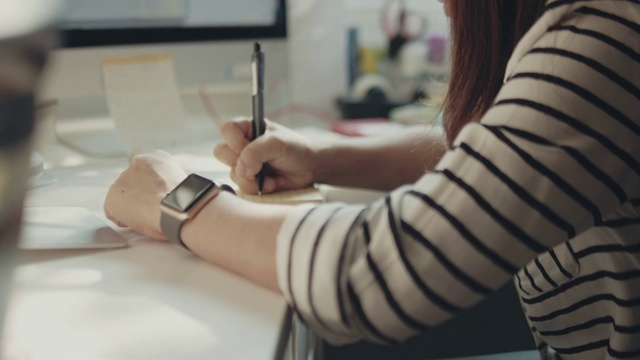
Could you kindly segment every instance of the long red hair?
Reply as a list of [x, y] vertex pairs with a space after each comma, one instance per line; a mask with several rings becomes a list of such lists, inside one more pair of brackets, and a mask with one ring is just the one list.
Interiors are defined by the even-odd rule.
[[545, 0], [448, 0], [452, 43], [452, 61], [448, 89], [443, 103], [445, 131], [450, 144], [463, 126], [470, 122], [479, 120], [492, 105], [496, 96], [502, 85], [507, 63], [517, 43], [541, 15], [544, 9]]

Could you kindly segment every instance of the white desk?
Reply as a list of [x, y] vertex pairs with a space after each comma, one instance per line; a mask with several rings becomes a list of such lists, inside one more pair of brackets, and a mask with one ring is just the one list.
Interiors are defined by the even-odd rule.
[[[274, 359], [286, 308], [284, 298], [206, 262], [171, 244], [154, 241], [120, 229], [130, 241], [130, 247], [116, 250], [72, 251], [40, 251], [24, 252], [22, 261], [15, 274], [15, 281], [5, 331], [5, 346], [0, 351], [0, 358], [7, 359], [133, 359]], [[108, 187], [127, 164], [126, 159], [97, 160], [84, 158], [52, 141], [49, 123], [45, 120], [41, 125], [38, 147], [50, 168], [47, 172], [57, 177], [57, 184], [31, 190], [28, 195], [27, 206], [76, 206], [85, 207], [103, 219], [102, 204]], [[198, 158], [181, 157], [188, 170], [199, 171], [199, 167], [216, 168], [202, 159], [213, 162], [210, 148]]]

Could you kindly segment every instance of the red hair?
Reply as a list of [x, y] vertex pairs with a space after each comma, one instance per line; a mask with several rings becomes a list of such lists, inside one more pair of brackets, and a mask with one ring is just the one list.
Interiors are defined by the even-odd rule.
[[470, 122], [479, 120], [492, 105], [496, 96], [502, 85], [507, 63], [517, 43], [541, 15], [544, 9], [546, 0], [449, 0], [452, 46], [452, 60], [450, 77], [443, 105], [445, 130], [449, 144], [453, 141], [463, 126]]

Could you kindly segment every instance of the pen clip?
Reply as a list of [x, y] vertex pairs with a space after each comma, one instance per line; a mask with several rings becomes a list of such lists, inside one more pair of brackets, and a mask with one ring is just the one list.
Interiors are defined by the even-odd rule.
[[260, 44], [256, 42], [254, 45], [254, 51], [252, 57], [251, 69], [252, 77], [253, 95], [257, 95], [263, 91], [264, 81], [264, 53], [262, 52]]
[[258, 81], [259, 83], [258, 76], [258, 68], [257, 59], [254, 55], [254, 60], [253, 58], [251, 66], [252, 78], [252, 93], [253, 95], [257, 95], [258, 91]]

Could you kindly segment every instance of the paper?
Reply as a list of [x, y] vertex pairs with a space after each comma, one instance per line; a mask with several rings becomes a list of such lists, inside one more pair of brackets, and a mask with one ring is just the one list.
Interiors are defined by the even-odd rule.
[[118, 248], [127, 246], [128, 242], [117, 232], [111, 228], [102, 220], [86, 209], [77, 207], [25, 207], [19, 248], [27, 250], [70, 249]]
[[285, 204], [316, 203], [320, 203], [325, 202], [321, 192], [315, 187], [308, 187], [308, 188], [284, 191], [270, 194], [254, 195], [245, 194], [238, 192], [238, 196], [247, 200], [260, 203]]
[[108, 107], [117, 131], [130, 155], [141, 153], [160, 148], [171, 148], [187, 143], [191, 137], [188, 126], [186, 126], [184, 113], [177, 89], [171, 55], [151, 55], [135, 57], [103, 59], [102, 64], [104, 89], [107, 96]]

